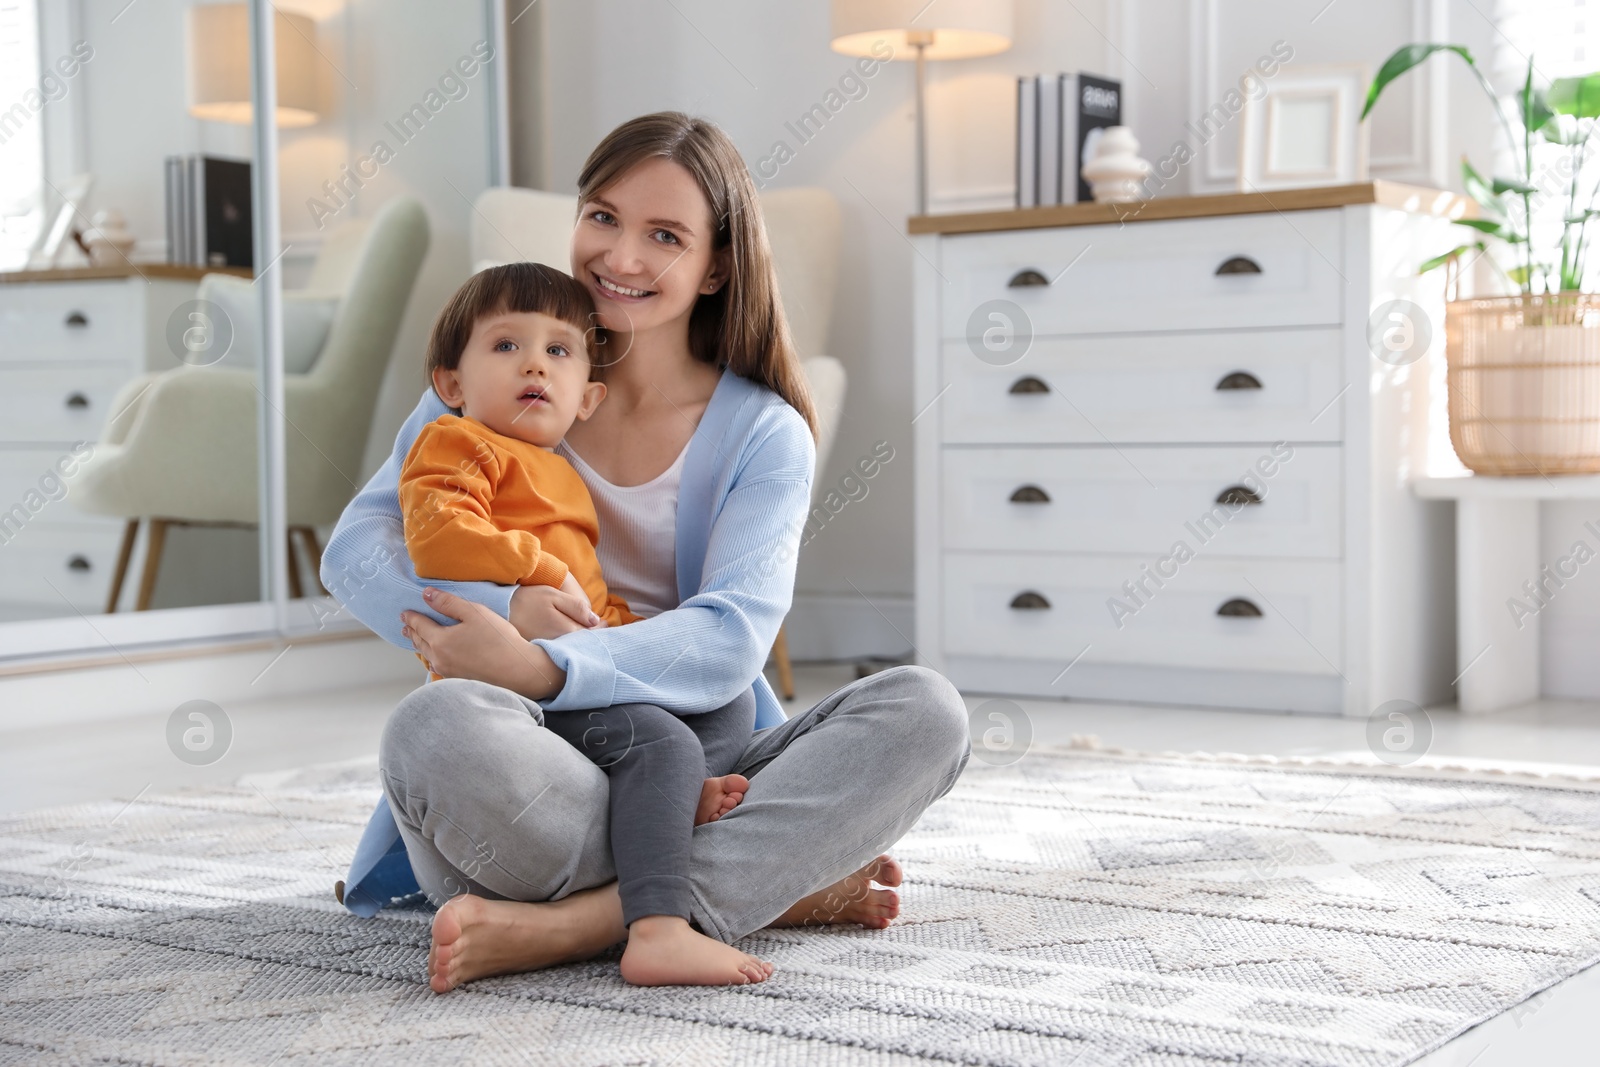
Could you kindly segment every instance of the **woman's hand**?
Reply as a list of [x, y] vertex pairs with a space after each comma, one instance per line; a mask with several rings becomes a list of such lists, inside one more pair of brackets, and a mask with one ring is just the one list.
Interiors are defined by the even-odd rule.
[[513, 593], [509, 612], [510, 623], [525, 641], [556, 638], [564, 634], [588, 627], [591, 619], [598, 621], [586, 596], [547, 586], [519, 586]]
[[458, 623], [444, 626], [417, 612], [400, 612], [405, 632], [433, 672], [446, 678], [459, 677], [489, 682], [536, 700], [550, 699], [565, 685], [565, 675], [542, 649], [525, 641], [515, 626], [489, 608], [433, 587], [425, 588], [424, 597], [434, 609]]

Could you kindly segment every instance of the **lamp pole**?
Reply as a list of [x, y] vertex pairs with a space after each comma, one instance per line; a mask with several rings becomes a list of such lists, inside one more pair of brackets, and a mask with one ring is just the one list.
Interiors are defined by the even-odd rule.
[[906, 34], [907, 43], [915, 49], [915, 141], [917, 184], [917, 213], [924, 216], [928, 213], [927, 135], [926, 128], [926, 50], [934, 41], [934, 31], [908, 30]]

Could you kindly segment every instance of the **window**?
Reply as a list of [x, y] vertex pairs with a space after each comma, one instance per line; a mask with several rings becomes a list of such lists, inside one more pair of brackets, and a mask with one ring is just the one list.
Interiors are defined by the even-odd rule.
[[[1553, 79], [1584, 75], [1600, 70], [1600, 4], [1592, 6], [1584, 0], [1498, 0], [1495, 6], [1495, 31], [1491, 55], [1479, 57], [1480, 65], [1500, 95], [1507, 116], [1515, 116], [1517, 95], [1524, 85], [1531, 58], [1535, 88], [1546, 88]], [[1533, 150], [1533, 246], [1536, 267], [1552, 271], [1559, 257], [1559, 242], [1572, 205], [1580, 210], [1593, 199], [1600, 179], [1600, 137], [1588, 146], [1586, 165], [1573, 182], [1574, 149], [1554, 144], [1536, 145]], [[1495, 159], [1475, 161], [1480, 165], [1492, 163], [1493, 175], [1507, 177], [1522, 173], [1522, 145], [1509, 146], [1497, 135]], [[1590, 222], [1586, 234], [1584, 288], [1590, 289], [1597, 270], [1591, 248], [1600, 246], [1600, 224]], [[1501, 249], [1496, 260], [1513, 271], [1524, 262], [1525, 249]], [[1521, 205], [1513, 208], [1514, 215], [1520, 215]]]
[[1600, 68], [1600, 40], [1595, 35], [1600, 29], [1600, 6], [1592, 7], [1583, 0], [1499, 0], [1496, 6], [1497, 33], [1491, 80], [1498, 87], [1508, 90], [1521, 85], [1526, 73], [1528, 57], [1532, 56], [1536, 65], [1535, 78], [1545, 80], [1593, 72]]
[[23, 265], [43, 218], [43, 125], [41, 112], [47, 103], [40, 91], [39, 28], [35, 0], [0, 0], [0, 269], [14, 269]]

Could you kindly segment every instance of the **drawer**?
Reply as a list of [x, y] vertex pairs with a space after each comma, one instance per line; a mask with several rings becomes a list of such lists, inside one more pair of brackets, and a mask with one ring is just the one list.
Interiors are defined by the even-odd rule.
[[[988, 300], [1008, 300], [1023, 309], [1034, 336], [1151, 331], [1338, 324], [1341, 320], [1341, 221], [1337, 210], [1159, 221], [1120, 226], [1071, 227], [953, 236], [943, 239], [940, 272], [948, 283], [943, 300], [943, 337], [980, 337], [993, 323], [979, 310]], [[1022, 284], [1031, 270], [1045, 284]]]
[[0, 362], [23, 361], [58, 361], [63, 359], [135, 361], [143, 347], [143, 335], [138, 328], [138, 289], [124, 280], [0, 285]]
[[16, 443], [94, 441], [100, 438], [118, 389], [132, 377], [129, 363], [113, 364], [85, 364], [75, 367], [26, 368], [22, 367], [0, 368], [0, 441]]
[[[1089, 557], [1028, 557], [990, 553], [947, 552], [943, 559], [942, 637], [946, 654], [1051, 661], [1065, 667], [1080, 655], [1089, 664], [1143, 665], [1337, 675], [1342, 667], [1340, 564], [1334, 562], [1236, 561], [1201, 555], [1183, 564], [1158, 589], [1144, 570], [1158, 566], [1158, 559], [1136, 555]], [[1246, 602], [1261, 614], [1218, 614], [1224, 604]], [[1147, 591], [1134, 600], [1121, 585], [1142, 580]]]
[[120, 544], [120, 524], [89, 524], [44, 522], [48, 510], [28, 523], [7, 542], [0, 536], [0, 601], [56, 608], [63, 615], [71, 615], [71, 607], [90, 615], [103, 614]]
[[978, 360], [963, 340], [944, 342], [941, 387], [950, 387], [938, 401], [944, 441], [966, 443], [1049, 443], [1265, 441], [1336, 441], [1342, 438], [1342, 406], [1332, 404], [1342, 389], [1339, 328], [1040, 339], [1014, 366], [995, 366]]
[[947, 448], [941, 451], [944, 547], [980, 551], [1166, 554], [1181, 540], [1201, 555], [1336, 559], [1341, 555], [1341, 450], [1338, 446], [1279, 445], [1185, 448], [1046, 447], [1042, 448]]
[[[53, 449], [0, 449], [0, 507], [9, 509], [18, 504], [38, 506], [24, 525], [42, 524], [49, 527], [62, 522], [110, 530], [114, 533], [122, 529], [125, 520], [86, 513], [78, 509], [73, 500], [74, 478], [82, 462], [92, 454], [93, 446], [85, 445], [75, 453], [69, 445]], [[16, 522], [11, 515], [0, 510], [0, 543], [4, 543], [12, 528], [5, 524]]]

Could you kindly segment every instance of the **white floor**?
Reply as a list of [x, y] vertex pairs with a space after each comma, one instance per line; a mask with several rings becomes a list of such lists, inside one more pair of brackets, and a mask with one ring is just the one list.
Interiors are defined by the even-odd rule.
[[[131, 717], [108, 722], [7, 732], [0, 736], [0, 813], [95, 799], [130, 798], [141, 792], [232, 781], [242, 775], [347, 759], [375, 752], [383, 721], [397, 700], [414, 686], [406, 683], [325, 692], [314, 697], [272, 699], [226, 706], [234, 737], [224, 757], [207, 767], [180, 762], [167, 746], [167, 715]], [[1148, 751], [1178, 750], [1289, 755], [1367, 754], [1366, 725], [1363, 721], [1198, 709], [1018, 700], [1017, 733], [1032, 733], [1033, 743], [1065, 743], [1075, 735], [1096, 734], [1105, 745]], [[1455, 760], [1576, 766], [1600, 770], [1600, 704], [1546, 701], [1491, 716], [1465, 717], [1449, 709], [1429, 710], [1433, 736], [1428, 756]], [[1422, 1062], [1432, 1067], [1493, 1067], [1534, 1063], [1554, 1065], [1595, 1062], [1590, 1015], [1600, 989], [1599, 967], [1470, 1032]], [[849, 666], [821, 665], [796, 668], [797, 697], [791, 709], [802, 709], [855, 676]], [[987, 698], [974, 696], [968, 706], [977, 709]]]

